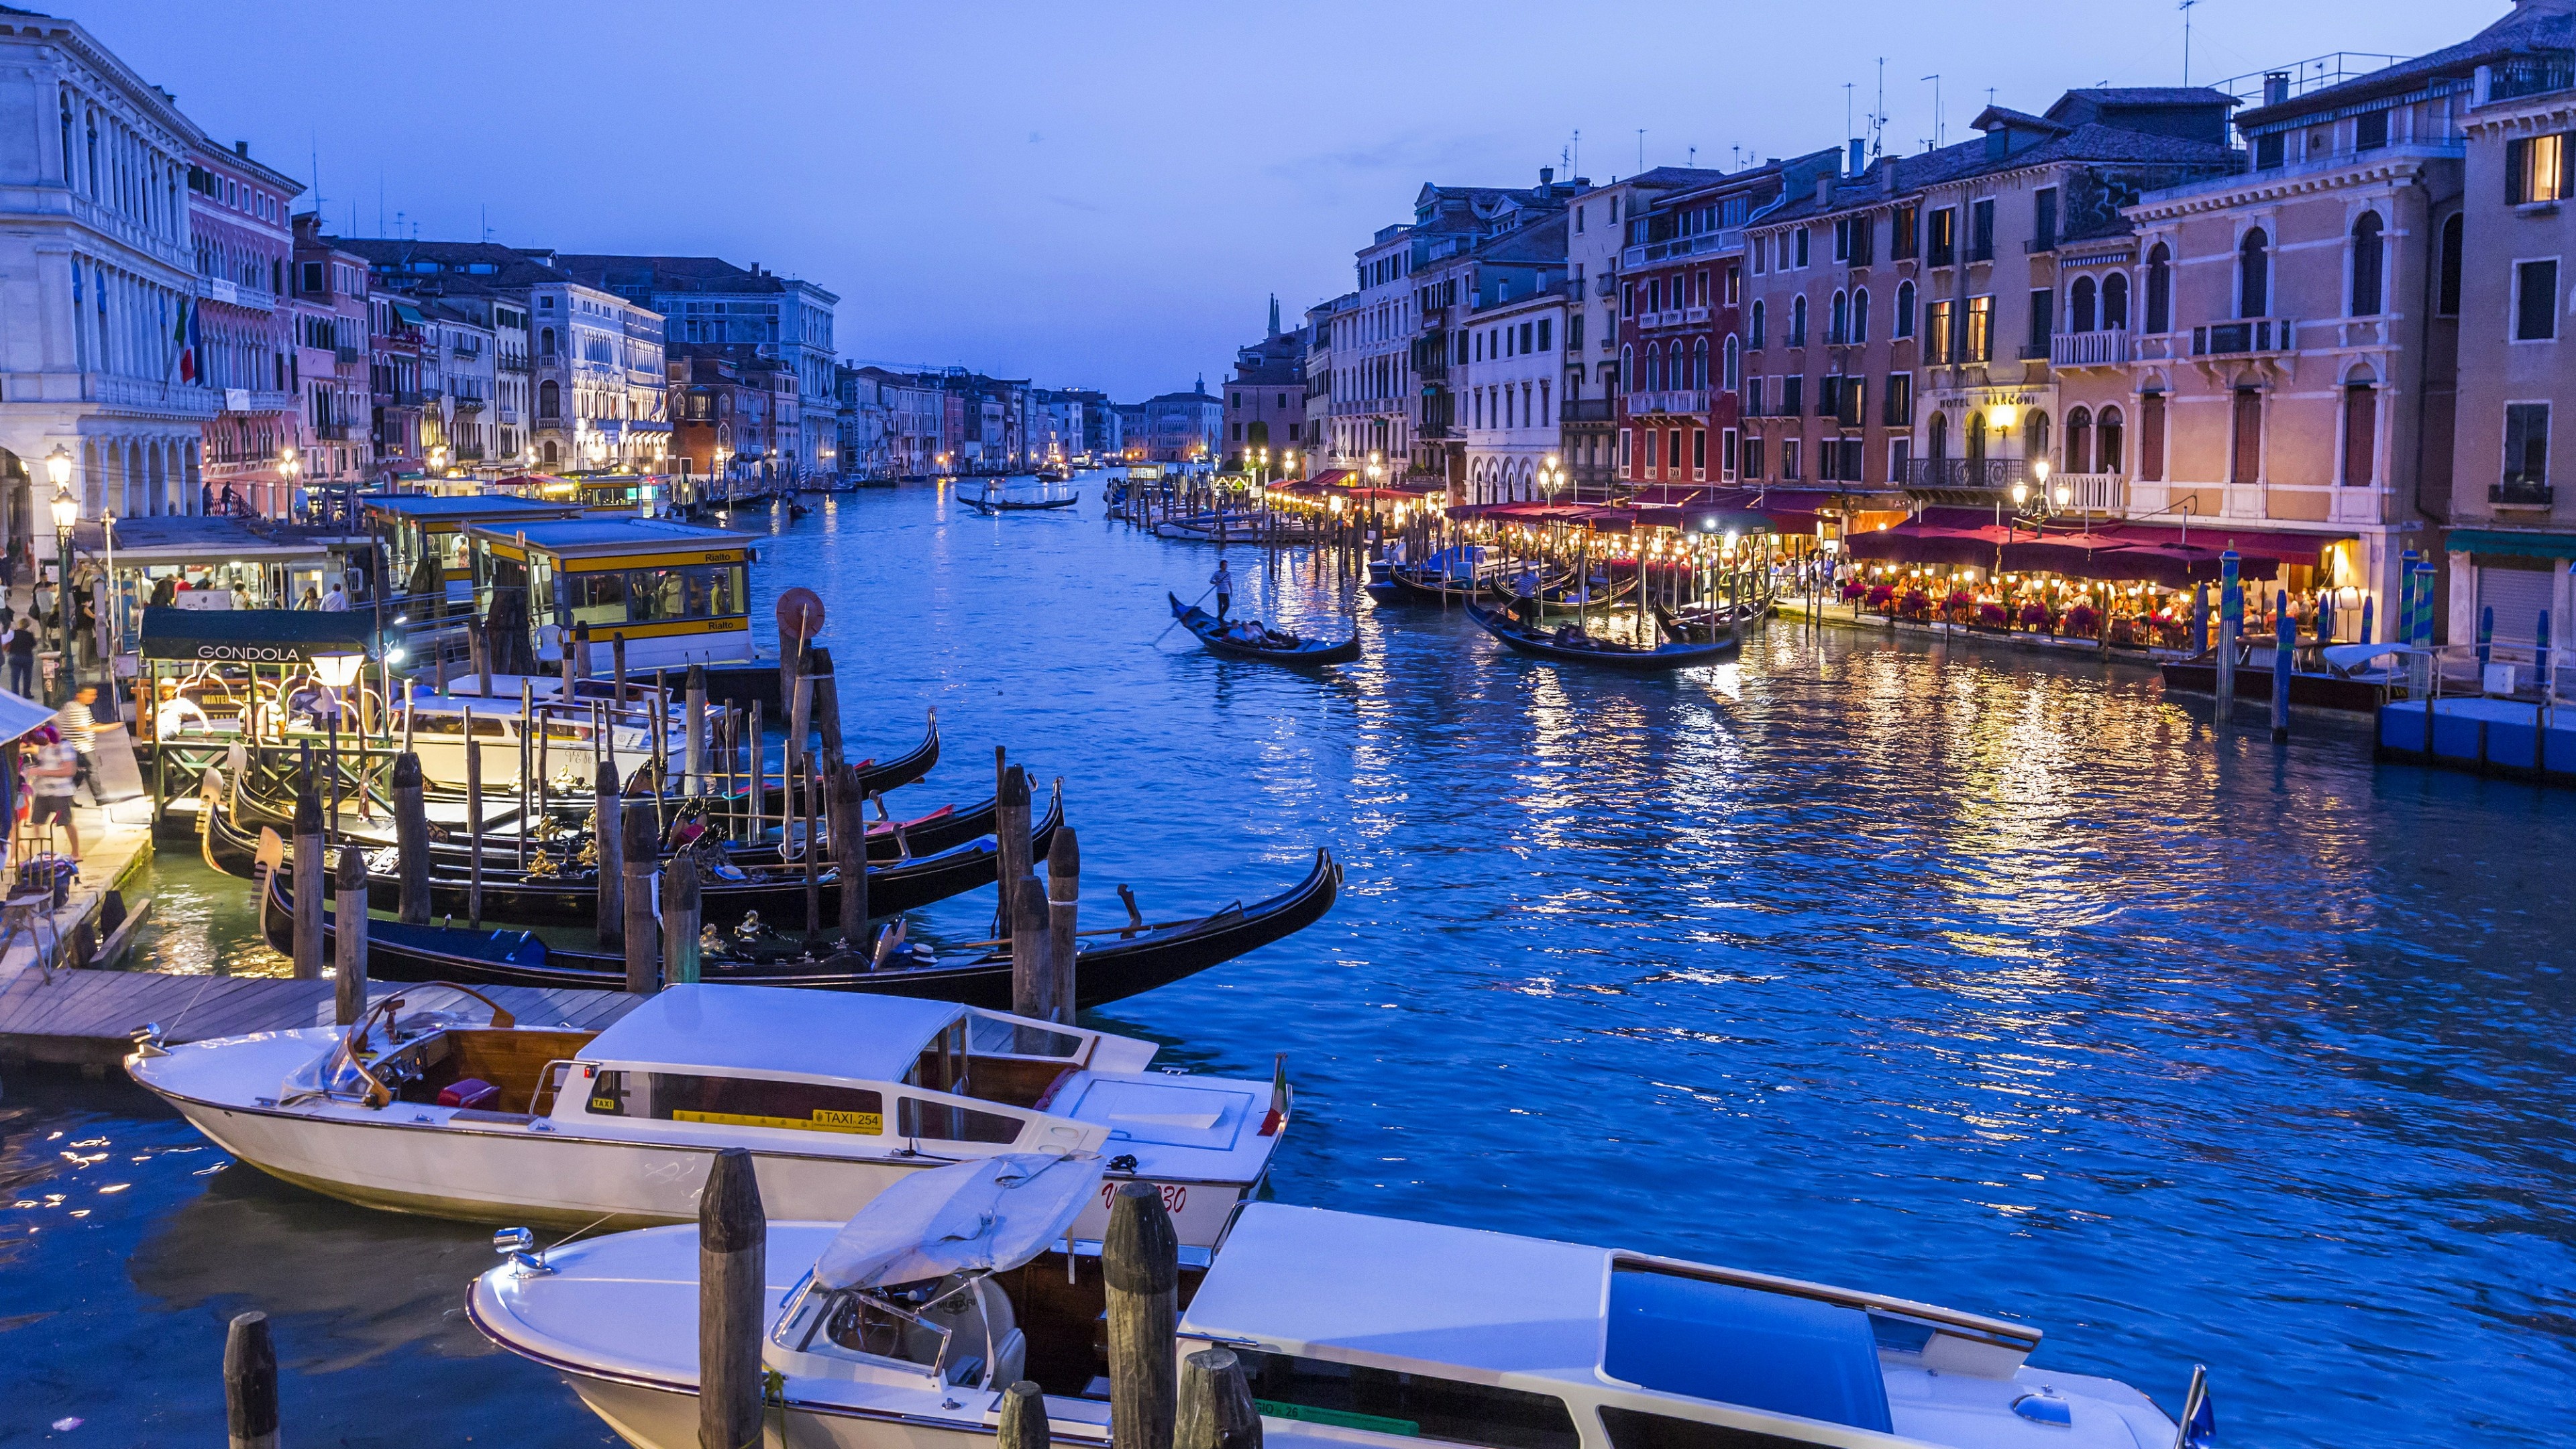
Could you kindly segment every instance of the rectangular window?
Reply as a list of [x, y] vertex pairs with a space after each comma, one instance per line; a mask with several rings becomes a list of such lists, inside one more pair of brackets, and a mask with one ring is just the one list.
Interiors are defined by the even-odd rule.
[[2256, 169], [2275, 169], [2284, 165], [2286, 157], [2285, 135], [2280, 132], [2255, 138], [2254, 144], [2254, 157]]
[[1889, 458], [1889, 469], [1888, 478], [1891, 483], [1901, 483], [1907, 480], [1911, 458], [1911, 437], [1890, 439], [1888, 452]]
[[1912, 405], [1912, 378], [1910, 373], [1892, 373], [1887, 376], [1882, 421], [1883, 425], [1892, 428], [1910, 428]]
[[2566, 199], [2569, 195], [2565, 132], [2507, 141], [2507, 203], [2517, 205]]
[[1991, 296], [1969, 298], [1964, 340], [1965, 360], [1971, 362], [1988, 362], [1992, 357], [1993, 300]]
[[1748, 379], [1745, 391], [1745, 411], [1748, 416], [1764, 416], [1764, 391], [1765, 379], [1758, 374]]
[[1787, 438], [1781, 441], [1780, 478], [1785, 481], [1798, 481], [1801, 477], [1801, 439]]
[[1514, 355], [1527, 355], [1532, 349], [1535, 325], [1531, 322], [1524, 322], [1519, 325], [1516, 341], [1518, 349]]
[[1871, 266], [1874, 259], [1874, 219], [1867, 214], [1851, 218], [1850, 263], [1854, 268]]
[[1954, 265], [1957, 259], [1957, 218], [1955, 208], [1939, 208], [1930, 214], [1927, 265], [1934, 267], [1944, 267]]
[[1920, 226], [1920, 204], [1908, 202], [1897, 206], [1894, 210], [1891, 227], [1891, 259], [1905, 259], [1917, 256]]
[[1677, 427], [1668, 431], [1668, 454], [1667, 463], [1670, 476], [1678, 478], [1682, 467], [1684, 430]]
[[1955, 332], [1954, 300], [1939, 300], [1926, 305], [1924, 355], [1927, 361], [1938, 363], [1954, 362]]
[[2147, 392], [2140, 397], [2139, 477], [2142, 481], [2163, 482], [2164, 471], [2165, 397], [2159, 392]]
[[1624, 472], [1631, 467], [1631, 429], [1620, 429], [1618, 436], [1618, 450], [1617, 467]]
[[2507, 487], [2535, 488], [2547, 485], [2548, 438], [2550, 415], [2549, 403], [2508, 403], [2505, 408], [2505, 440], [2501, 481]]
[[1794, 234], [1795, 266], [1799, 268], [1806, 268], [1809, 264], [1810, 237], [1808, 228], [1801, 227]]
[[2342, 482], [2344, 486], [2370, 486], [2375, 479], [2376, 389], [2367, 383], [2345, 386], [2344, 453]]
[[2383, 109], [2366, 112], [2355, 118], [2355, 144], [2357, 151], [2384, 148], [2389, 142], [2389, 111]]
[[1545, 352], [1552, 350], [1553, 346], [1552, 330], [1553, 326], [1553, 318], [1542, 318], [1536, 324], [1536, 351]]
[[1779, 415], [1795, 417], [1801, 414], [1803, 403], [1803, 375], [1788, 375], [1781, 378]]
[[1723, 475], [1730, 480], [1737, 475], [1738, 461], [1739, 435], [1735, 429], [1726, 429], [1721, 436], [1721, 462]]
[[2057, 242], [2059, 192], [2054, 187], [2039, 189], [2034, 195], [2034, 218], [2033, 249], [2040, 252], [2053, 251]]
[[800, 1082], [613, 1069], [600, 1071], [589, 1090], [586, 1109], [593, 1114], [642, 1119], [866, 1135], [883, 1135], [882, 1095], [875, 1090]]
[[2252, 484], [2260, 481], [2262, 437], [2262, 408], [2260, 391], [2252, 388], [2240, 388], [2233, 395], [2229, 481], [2234, 484]]
[[[1742, 476], [1748, 479], [1761, 479], [1764, 475], [1764, 440], [1759, 437], [1748, 437], [1741, 442]], [[1726, 435], [1731, 438], [1735, 436], [1731, 431]]]
[[1390, 1370], [1235, 1347], [1257, 1410], [1264, 1416], [1411, 1439], [1437, 1440], [1503, 1449], [1579, 1449], [1580, 1435], [1562, 1400], [1549, 1395]]
[[1856, 428], [1864, 426], [1867, 421], [1865, 402], [1866, 390], [1866, 379], [1858, 375], [1842, 379], [1839, 391], [1838, 421], [1842, 427]]
[[2516, 299], [2514, 340], [2547, 340], [2555, 337], [2555, 319], [2557, 311], [2557, 259], [2517, 262], [2515, 270]]
[[906, 1096], [898, 1099], [898, 1135], [903, 1137], [1006, 1145], [1016, 1140], [1025, 1124], [1021, 1119], [971, 1109], [955, 1103], [925, 1101]]
[[1849, 217], [1834, 221], [1834, 235], [1833, 258], [1839, 262], [1847, 262], [1851, 259], [1852, 246], [1851, 237], [1852, 221]]
[[1823, 375], [1819, 380], [1815, 413], [1820, 417], [1835, 417], [1839, 414], [1841, 390], [1844, 379], [1838, 375]]
[[1691, 442], [1693, 477], [1698, 478], [1705, 476], [1706, 460], [1706, 430], [1694, 428], [1691, 432]]
[[2054, 305], [2054, 294], [2049, 288], [2033, 289], [2030, 295], [2027, 335], [2028, 355], [2035, 358], [2047, 356], [2050, 346]]
[[1729, 264], [1723, 271], [1723, 304], [1730, 306], [1741, 305], [1741, 284], [1742, 272], [1739, 264]]
[[[1570, 314], [1568, 319], [1567, 344], [1569, 350], [1579, 350], [1584, 344], [1584, 314], [1577, 311]], [[1546, 335], [1545, 324], [1541, 324], [1543, 344]]]
[[1995, 221], [1995, 201], [1990, 198], [1973, 202], [1971, 220], [1971, 261], [1991, 261], [1994, 255]]
[[566, 581], [570, 594], [571, 622], [575, 624], [622, 624], [627, 622], [626, 575], [622, 572], [610, 571], [568, 575]]

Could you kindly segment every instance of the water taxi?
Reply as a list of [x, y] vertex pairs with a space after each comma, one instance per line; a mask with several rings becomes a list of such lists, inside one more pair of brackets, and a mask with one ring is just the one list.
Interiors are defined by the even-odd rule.
[[[467, 987], [404, 986], [355, 1026], [257, 1033], [165, 1048], [142, 1032], [127, 1071], [235, 1157], [285, 1181], [365, 1206], [448, 1217], [618, 1226], [691, 1220], [714, 1151], [739, 1146], [753, 1153], [763, 1199], [780, 1217], [840, 1220], [887, 1188], [923, 1170], [1004, 1153], [1101, 1154], [1113, 1178], [1158, 1184], [1185, 1244], [1212, 1247], [1235, 1206], [1262, 1183], [1286, 1120], [1284, 1085], [1147, 1071], [1154, 1043], [942, 1002], [786, 988], [675, 984], [597, 1033], [520, 1023]], [[1072, 1226], [1075, 1237], [1096, 1239], [1107, 1225], [1104, 1195]]]
[[[1507, 1449], [2026, 1449], [2161, 1449], [2187, 1441], [2148, 1396], [2115, 1379], [2030, 1366], [2041, 1333], [2027, 1325], [1844, 1289], [1650, 1255], [1469, 1229], [1256, 1202], [1244, 1205], [1205, 1272], [1183, 1263], [1178, 1355], [1222, 1345], [1242, 1363], [1268, 1444], [1409, 1447], [1430, 1440]], [[1069, 1285], [1052, 1237], [1086, 1199], [1082, 1162], [952, 1168], [955, 1179], [909, 1185], [981, 1208], [991, 1229], [963, 1243], [918, 1230], [925, 1215], [886, 1195], [846, 1224], [770, 1221], [764, 1367], [774, 1372], [785, 1444], [967, 1446], [989, 1442], [1009, 1383], [1039, 1382], [1056, 1442], [1109, 1443], [1111, 1412], [1093, 1344], [1103, 1299], [1095, 1273]], [[564, 1372], [585, 1402], [633, 1445], [679, 1449], [697, 1444], [697, 1233], [687, 1226], [569, 1244], [484, 1274], [469, 1294], [469, 1315], [499, 1345]], [[2207, 1402], [2196, 1378], [2183, 1417]]]
[[607, 667], [609, 649], [622, 638], [630, 672], [745, 663], [754, 659], [748, 574], [756, 540], [746, 533], [660, 519], [620, 517], [543, 521], [503, 528], [469, 527], [466, 536], [480, 611], [491, 626], [498, 670], [544, 674], [564, 649], [590, 645], [592, 673]]

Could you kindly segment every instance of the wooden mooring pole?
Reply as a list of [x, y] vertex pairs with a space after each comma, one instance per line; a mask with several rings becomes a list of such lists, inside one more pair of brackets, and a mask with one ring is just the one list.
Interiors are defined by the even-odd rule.
[[700, 1381], [699, 1442], [701, 1449], [741, 1449], [762, 1443], [763, 1372], [760, 1345], [764, 1328], [766, 1217], [748, 1150], [737, 1147], [718, 1150], [699, 1198], [699, 1347]]
[[421, 762], [415, 752], [405, 751], [396, 758], [392, 772], [392, 788], [395, 817], [399, 890], [398, 915], [403, 924], [426, 925], [431, 918], [430, 857]]
[[1005, 1388], [1000, 1410], [996, 1449], [1051, 1449], [1051, 1434], [1042, 1387], [1033, 1381], [1021, 1379]]
[[867, 873], [867, 833], [861, 777], [855, 766], [840, 762], [833, 767], [829, 793], [831, 812], [828, 829], [838, 873], [840, 933], [846, 948], [854, 951], [866, 949], [870, 909]]
[[1172, 1449], [1175, 1403], [1178, 1254], [1174, 1228], [1156, 1185], [1129, 1181], [1115, 1190], [1103, 1251], [1111, 1409], [1111, 1449]]
[[293, 977], [299, 980], [320, 980], [323, 962], [323, 908], [326, 868], [324, 824], [321, 800], [310, 784], [299, 792], [295, 813], [292, 867], [294, 896]]
[[484, 820], [482, 781], [482, 746], [474, 731], [475, 721], [471, 705], [462, 710], [466, 779], [466, 806], [468, 811], [470, 852], [468, 890], [468, 912], [470, 929], [478, 931], [482, 928], [484, 858], [483, 854]]
[[1258, 1449], [1262, 1442], [1261, 1418], [1239, 1361], [1233, 1351], [1220, 1347], [1193, 1352], [1184, 1359], [1178, 1394], [1173, 1449]]
[[1053, 837], [1048, 863], [1048, 948], [1046, 953], [1042, 1011], [1023, 1010], [1015, 1000], [1015, 1013], [1033, 1016], [1059, 1024], [1073, 1024], [1076, 1015], [1075, 976], [1077, 941], [1080, 862], [1078, 841], [1071, 826], [1060, 826]]
[[[1008, 765], [1002, 769], [996, 809], [997, 881], [1009, 884], [1031, 874], [1031, 801], [1025, 770], [1019, 765]], [[1012, 934], [1014, 909], [1007, 890], [997, 903], [997, 924], [994, 935], [1006, 937]]]
[[276, 1355], [266, 1314], [254, 1311], [234, 1316], [227, 1331], [223, 1367], [229, 1449], [276, 1449], [280, 1442]]
[[702, 911], [701, 883], [695, 851], [678, 852], [664, 871], [661, 888], [661, 914], [663, 969], [665, 984], [694, 984], [701, 979], [700, 935]]
[[708, 734], [706, 677], [703, 664], [692, 663], [687, 673], [685, 687], [684, 794], [690, 798], [703, 797], [706, 792], [706, 753]]
[[368, 874], [363, 852], [354, 845], [343, 846], [338, 865], [337, 886], [334, 900], [335, 1022], [342, 1026], [354, 1025], [365, 1012], [367, 999], [368, 897]]
[[620, 947], [623, 943], [622, 863], [624, 839], [621, 792], [613, 763], [601, 762], [595, 777], [594, 839], [597, 885], [596, 931], [602, 948]]
[[627, 991], [646, 995], [660, 990], [658, 945], [653, 882], [659, 865], [659, 833], [651, 802], [640, 797], [624, 800], [621, 805], [623, 938]]

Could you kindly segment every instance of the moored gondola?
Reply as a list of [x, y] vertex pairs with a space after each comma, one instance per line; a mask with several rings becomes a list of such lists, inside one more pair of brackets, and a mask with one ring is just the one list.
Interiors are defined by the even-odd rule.
[[[1249, 906], [1237, 904], [1204, 916], [1083, 943], [1075, 967], [1076, 1005], [1085, 1008], [1106, 1004], [1185, 978], [1292, 934], [1326, 915], [1337, 897], [1342, 870], [1327, 850], [1319, 850], [1307, 877], [1284, 893]], [[550, 945], [523, 930], [476, 931], [454, 926], [412, 926], [377, 918], [368, 923], [369, 974], [376, 979], [621, 990], [625, 979], [622, 955]], [[872, 970], [854, 954], [794, 955], [739, 948], [702, 958], [702, 979], [712, 982], [874, 992], [1007, 1010], [1012, 996], [1012, 966], [1007, 952], [988, 951], [947, 961], [899, 956], [886, 969]], [[262, 930], [269, 944], [284, 953], [292, 950], [292, 895], [281, 871], [271, 871], [263, 897]], [[326, 956], [335, 922], [327, 905], [324, 922]]]
[[988, 485], [981, 494], [968, 494], [961, 489], [957, 494], [958, 501], [989, 515], [1010, 512], [1059, 510], [1075, 506], [1079, 500], [1079, 493], [1057, 498], [1046, 498], [1031, 500], [1016, 500], [1002, 497]]
[[1741, 642], [1743, 619], [1722, 607], [1678, 615], [1658, 602], [1652, 606], [1655, 617], [1668, 637], [1690, 643], [1734, 647]]
[[1212, 653], [1227, 657], [1259, 660], [1293, 666], [1319, 666], [1352, 662], [1360, 656], [1357, 635], [1338, 642], [1303, 639], [1294, 634], [1282, 634], [1264, 629], [1264, 642], [1256, 644], [1229, 636], [1229, 626], [1195, 605], [1186, 605], [1173, 594], [1166, 594], [1173, 617]]
[[1580, 641], [1562, 631], [1542, 631], [1515, 623], [1497, 612], [1469, 604], [1467, 612], [1476, 623], [1515, 652], [1556, 661], [1636, 671], [1662, 671], [1711, 662], [1735, 648], [1732, 641], [1716, 644], [1669, 642], [1652, 648], [1587, 638]]

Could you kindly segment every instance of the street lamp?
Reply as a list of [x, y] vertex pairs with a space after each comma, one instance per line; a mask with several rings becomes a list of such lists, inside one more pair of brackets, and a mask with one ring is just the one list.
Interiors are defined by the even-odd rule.
[[48, 460], [48, 471], [56, 483], [57, 492], [50, 505], [57, 541], [56, 565], [60, 647], [59, 666], [60, 700], [67, 701], [71, 699], [74, 674], [74, 653], [71, 566], [72, 534], [78, 515], [78, 503], [68, 488], [69, 458], [59, 447]]

